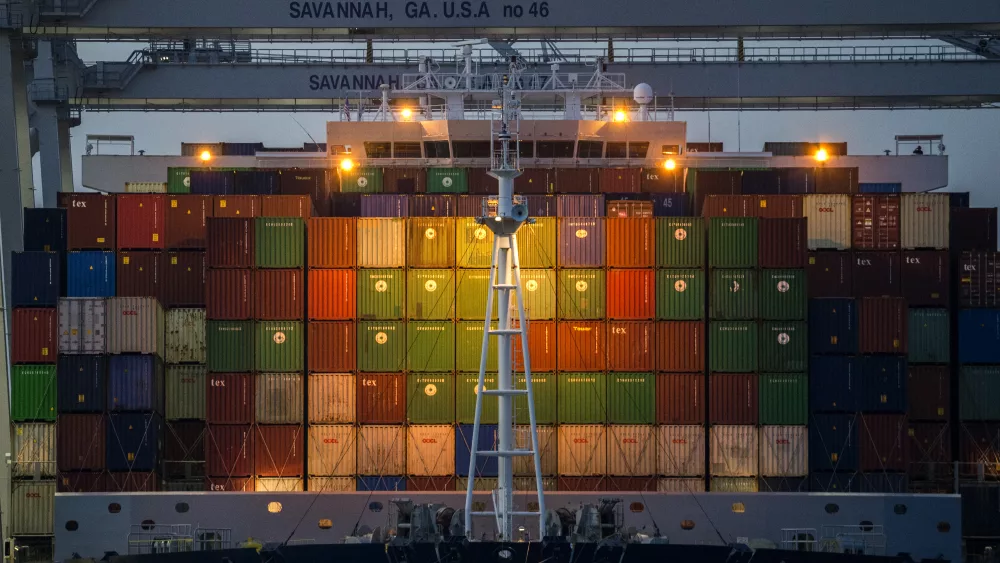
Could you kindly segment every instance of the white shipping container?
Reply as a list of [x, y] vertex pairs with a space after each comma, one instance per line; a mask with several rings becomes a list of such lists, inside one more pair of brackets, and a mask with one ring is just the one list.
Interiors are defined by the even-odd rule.
[[[350, 476], [357, 473], [357, 452], [358, 448], [357, 429], [352, 425], [310, 425], [308, 432], [308, 473], [310, 477], [317, 476]], [[354, 480], [349, 490], [354, 490]]]
[[703, 478], [660, 478], [657, 483], [657, 492], [663, 492], [682, 493], [705, 492], [705, 486]]
[[108, 353], [113, 354], [136, 353], [162, 355], [165, 346], [164, 337], [164, 312], [157, 299], [146, 297], [116, 297], [108, 299]]
[[807, 232], [808, 246], [809, 250], [826, 249], [845, 250], [851, 248], [852, 240], [852, 207], [850, 195], [813, 194], [804, 196], [803, 215], [807, 220]]
[[377, 267], [390, 268], [403, 267], [405, 263], [405, 219], [399, 218], [357, 218], [357, 267]]
[[167, 183], [153, 182], [125, 182], [125, 193], [167, 193]]
[[758, 482], [756, 478], [752, 477], [712, 477], [710, 484], [710, 488], [711, 492], [739, 493], [754, 493], [758, 492]]
[[12, 518], [10, 532], [13, 536], [53, 535], [54, 511], [54, 502], [56, 490], [56, 481], [14, 481], [12, 487], [12, 503], [11, 510]]
[[657, 473], [661, 475], [681, 477], [705, 475], [705, 448], [706, 438], [704, 425], [663, 425], [658, 428], [657, 445]]
[[712, 427], [710, 449], [711, 475], [730, 477], [755, 476], [758, 474], [758, 430], [755, 426], [741, 425], [717, 425]]
[[767, 477], [789, 477], [806, 476], [808, 472], [808, 428], [804, 426], [765, 426], [760, 429], [759, 436], [759, 475]]
[[88, 298], [61, 298], [59, 302], [59, 352], [66, 354], [106, 354], [107, 341], [106, 310], [107, 303], [106, 299]]
[[608, 461], [608, 474], [612, 476], [647, 476], [656, 474], [656, 441], [653, 425], [610, 425], [608, 441], [609, 446]]
[[900, 229], [901, 245], [903, 249], [949, 249], [950, 231], [950, 196], [946, 194], [903, 193], [900, 200]]
[[409, 425], [407, 432], [407, 474], [417, 476], [445, 476], [455, 474], [455, 427], [451, 425]]
[[358, 432], [358, 462], [357, 473], [363, 475], [404, 475], [406, 470], [405, 457], [406, 449], [404, 427], [400, 425], [360, 425]]
[[304, 482], [302, 478], [290, 477], [275, 478], [259, 477], [256, 481], [256, 492], [299, 492], [304, 491]]
[[607, 473], [607, 434], [605, 425], [561, 425], [558, 429], [558, 450], [560, 454], [558, 458], [559, 475], [578, 476], [603, 475]]
[[[536, 426], [537, 431], [542, 475], [556, 475], [558, 471], [557, 444], [556, 428], [552, 426]], [[513, 470], [515, 475], [528, 476], [535, 476], [533, 457], [519, 456], [514, 458]], [[515, 446], [519, 449], [527, 449], [531, 448], [530, 425], [515, 425]]]
[[356, 422], [356, 384], [355, 375], [349, 374], [310, 374], [308, 384], [308, 415], [310, 424], [349, 424]]
[[355, 492], [357, 487], [356, 477], [314, 477], [310, 476], [308, 479], [308, 490], [311, 492], [323, 493], [334, 492]]
[[300, 373], [261, 373], [256, 376], [256, 391], [255, 395], [256, 411], [256, 422], [262, 424], [301, 424], [303, 415], [304, 391], [304, 376]]
[[165, 387], [166, 391], [165, 412], [167, 420], [180, 420], [184, 419], [201, 420], [206, 419], [206, 389], [207, 365], [167, 365], [165, 369]]
[[13, 476], [18, 477], [56, 477], [56, 425], [53, 421], [43, 423], [14, 423], [13, 428]]
[[194, 308], [169, 309], [165, 314], [165, 362], [173, 364], [186, 363], [206, 363], [206, 310]]

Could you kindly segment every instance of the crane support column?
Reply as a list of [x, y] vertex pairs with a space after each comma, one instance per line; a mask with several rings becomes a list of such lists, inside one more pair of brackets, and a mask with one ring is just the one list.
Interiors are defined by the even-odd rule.
[[[32, 87], [37, 110], [36, 121], [38, 125], [42, 188], [42, 199], [44, 207], [56, 207], [58, 191], [72, 191], [71, 153], [69, 149], [69, 122], [59, 118], [66, 109], [56, 76], [56, 64], [52, 41], [38, 41], [38, 56], [35, 62], [35, 75]], [[66, 182], [66, 169], [69, 170], [69, 183]]]

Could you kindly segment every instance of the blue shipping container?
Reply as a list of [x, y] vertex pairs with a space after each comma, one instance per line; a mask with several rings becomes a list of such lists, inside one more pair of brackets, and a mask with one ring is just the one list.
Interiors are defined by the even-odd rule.
[[902, 356], [879, 355], [861, 357], [861, 391], [859, 401], [859, 410], [863, 412], [876, 413], [902, 413], [907, 412], [908, 401], [907, 386], [908, 376], [906, 359]]
[[808, 194], [816, 192], [816, 175], [815, 168], [801, 168], [783, 168], [779, 169], [779, 176], [781, 184], [781, 194]]
[[109, 411], [152, 411], [163, 412], [163, 367], [156, 355], [111, 355], [108, 367], [108, 382], [107, 407]]
[[968, 192], [948, 192], [951, 208], [969, 208], [971, 203], [970, 193]]
[[223, 142], [222, 147], [221, 154], [225, 156], [255, 156], [258, 150], [264, 150], [264, 145], [260, 142]]
[[963, 364], [1000, 364], [1000, 309], [964, 309], [959, 311], [958, 325], [959, 347], [959, 362]]
[[162, 419], [158, 413], [109, 413], [107, 427], [106, 458], [108, 471], [123, 471], [143, 472], [159, 470], [159, 455], [162, 436]]
[[[456, 442], [455, 452], [456, 457], [455, 464], [457, 475], [463, 477], [468, 477], [470, 460], [470, 447], [474, 426], [470, 425], [459, 425], [455, 436]], [[478, 451], [495, 450], [497, 442], [497, 425], [491, 425], [481, 424], [478, 443]], [[477, 456], [476, 477], [496, 477], [498, 473], [498, 458], [494, 456]]]
[[899, 494], [908, 492], [908, 478], [906, 474], [896, 473], [877, 472], [873, 473], [858, 474], [857, 479], [860, 483], [860, 492], [867, 493], [888, 493]]
[[860, 492], [861, 486], [859, 475], [854, 472], [812, 472], [810, 475], [810, 490], [813, 492], [827, 492], [831, 493]]
[[758, 488], [759, 492], [809, 492], [809, 479], [806, 477], [758, 477]]
[[61, 252], [66, 250], [67, 242], [67, 210], [63, 208], [25, 208], [23, 220], [23, 236], [24, 250], [29, 251]]
[[235, 194], [236, 175], [234, 171], [206, 170], [191, 169], [190, 178], [191, 193], [201, 195], [231, 195]]
[[605, 197], [602, 195], [557, 195], [557, 216], [562, 217], [588, 217], [593, 218], [600, 217], [604, 217], [606, 212], [605, 205]]
[[12, 303], [14, 307], [55, 307], [61, 294], [61, 254], [54, 252], [45, 252], [34, 251], [30, 252], [12, 252]]
[[380, 217], [403, 218], [409, 216], [408, 196], [404, 194], [363, 194], [361, 198], [360, 216], [365, 217]]
[[114, 252], [96, 251], [87, 251], [83, 252], [67, 252], [67, 297], [114, 297], [116, 293], [116, 257]]
[[897, 194], [902, 192], [902, 187], [901, 183], [859, 183], [859, 189], [860, 193], [885, 194]]
[[857, 358], [850, 356], [818, 356], [814, 355], [810, 357], [809, 370], [809, 376], [810, 412], [854, 413], [859, 409], [859, 397], [861, 386], [861, 374]]
[[809, 463], [810, 471], [834, 471], [838, 472], [857, 471], [859, 463], [858, 440], [858, 431], [855, 414], [813, 414], [809, 421]]
[[449, 195], [417, 195], [409, 198], [408, 209], [409, 216], [414, 217], [452, 217], [456, 216], [456, 212], [457, 201], [455, 196]]
[[651, 200], [653, 204], [653, 213], [654, 217], [665, 217], [688, 216], [689, 204], [689, 198], [687, 193], [662, 193], [660, 194], [653, 194]]
[[358, 476], [356, 490], [365, 492], [370, 491], [406, 491], [406, 478], [399, 476]]
[[107, 362], [107, 356], [83, 355], [60, 355], [58, 360], [57, 375], [57, 412], [61, 414], [66, 413], [99, 413], [105, 411]]
[[279, 181], [280, 177], [278, 172], [274, 170], [248, 170], [248, 171], [235, 171], [235, 193], [239, 195], [271, 195], [279, 193]]
[[746, 195], [775, 195], [782, 194], [781, 175], [780, 170], [768, 169], [766, 170], [746, 170], [742, 172], [742, 193]]
[[811, 299], [809, 303], [809, 331], [810, 353], [817, 354], [836, 354], [849, 355], [858, 353], [858, 313], [855, 299], [833, 298], [822, 298], [820, 299]]

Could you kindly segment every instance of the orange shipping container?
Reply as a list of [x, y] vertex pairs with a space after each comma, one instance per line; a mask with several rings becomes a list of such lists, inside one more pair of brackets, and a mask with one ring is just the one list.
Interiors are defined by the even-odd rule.
[[226, 196], [215, 196], [214, 202], [213, 213], [213, 217], [227, 217], [250, 218], [260, 216], [260, 196], [252, 195], [228, 195]]
[[596, 321], [564, 321], [558, 323], [558, 370], [563, 371], [602, 371], [606, 369], [606, 342], [605, 323]]
[[[556, 371], [556, 323], [552, 321], [529, 321], [528, 337], [531, 366], [532, 373]], [[524, 367], [521, 352], [522, 348], [520, 338], [513, 338], [514, 370], [523, 373]]]
[[406, 390], [406, 375], [399, 373], [376, 374], [372, 373], [362, 373], [357, 376], [357, 421], [361, 423], [390, 424], [401, 424], [405, 421], [407, 397]]
[[13, 315], [11, 359], [13, 363], [55, 363], [57, 354], [58, 329], [57, 310], [53, 308], [16, 308]]
[[287, 477], [300, 476], [304, 474], [304, 425], [257, 425], [257, 431], [254, 457], [256, 474], [261, 477]]
[[309, 219], [312, 214], [312, 204], [310, 196], [298, 195], [266, 195], [261, 197], [261, 216], [268, 217], [300, 217], [304, 219]]
[[651, 268], [655, 265], [654, 239], [654, 218], [610, 218], [606, 219], [606, 235], [607, 247], [606, 258], [608, 267], [635, 268]]
[[656, 349], [656, 367], [658, 371], [683, 373], [700, 372], [704, 370], [705, 358], [704, 354], [705, 344], [704, 322], [698, 321], [669, 321], [656, 323], [655, 331], [657, 344]]
[[309, 286], [308, 304], [309, 320], [347, 320], [356, 318], [356, 273], [352, 270], [341, 269], [335, 270], [317, 270], [309, 270], [308, 288]]
[[255, 271], [254, 290], [255, 301], [254, 318], [265, 320], [301, 320], [304, 315], [304, 305], [303, 301], [304, 283], [302, 270], [292, 269], [263, 269]]
[[313, 218], [308, 221], [307, 233], [308, 241], [308, 267], [313, 268], [350, 268], [356, 266], [356, 253], [357, 247], [356, 238], [357, 226], [355, 217], [347, 217], [327, 218]]
[[310, 372], [350, 372], [356, 370], [356, 330], [355, 323], [350, 321], [340, 322], [308, 322], [308, 360], [307, 367]]
[[653, 343], [653, 323], [646, 321], [609, 321], [607, 331], [607, 343], [608, 369], [612, 371], [639, 372], [648, 372], [654, 370]]
[[609, 270], [607, 274], [607, 316], [611, 319], [653, 319], [655, 315], [655, 269], [628, 269], [626, 270]]

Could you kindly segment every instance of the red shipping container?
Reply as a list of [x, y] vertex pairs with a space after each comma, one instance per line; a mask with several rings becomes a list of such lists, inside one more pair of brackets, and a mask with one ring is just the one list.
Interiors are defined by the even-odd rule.
[[[551, 372], [556, 370], [556, 321], [529, 321], [528, 336], [529, 349], [532, 373]], [[513, 342], [513, 365], [515, 371], [523, 373], [524, 367], [521, 353], [522, 347], [520, 338], [514, 337]], [[517, 327], [517, 321], [514, 321], [514, 326]]]
[[[694, 206], [694, 215], [702, 215], [706, 197], [710, 195], [742, 195], [742, 171], [714, 170], [696, 170], [695, 175]], [[689, 174], [693, 173], [689, 169]]]
[[165, 245], [165, 220], [166, 198], [163, 194], [119, 194], [117, 204], [117, 228], [116, 233], [118, 249], [163, 249]]
[[612, 371], [635, 372], [648, 372], [654, 369], [653, 342], [654, 323], [647, 321], [609, 321], [607, 331], [607, 342], [608, 370]]
[[900, 269], [901, 288], [902, 296], [906, 299], [908, 306], [915, 306], [948, 307], [950, 300], [950, 284], [949, 253], [945, 251], [903, 251]]
[[609, 476], [604, 481], [604, 489], [608, 491], [621, 491], [625, 492], [632, 491], [657, 491], [657, 477], [613, 477]]
[[308, 322], [308, 371], [315, 373], [326, 373], [351, 372], [356, 369], [356, 329], [354, 322]]
[[356, 376], [357, 418], [358, 423], [383, 424], [402, 424], [406, 417], [406, 404], [407, 400], [405, 375], [401, 373], [387, 373], [383, 374], [367, 373], [361, 373]]
[[852, 200], [853, 248], [865, 250], [898, 250], [900, 245], [900, 200], [898, 195], [855, 195]]
[[706, 423], [705, 390], [704, 376], [700, 374], [691, 374], [664, 373], [657, 375], [656, 388], [656, 415], [658, 424], [677, 425], [700, 425]]
[[106, 481], [109, 491], [114, 492], [126, 493], [147, 492], [156, 492], [160, 490], [160, 476], [154, 472], [109, 472], [106, 477]]
[[301, 195], [265, 195], [261, 197], [261, 211], [260, 215], [264, 217], [300, 217], [308, 220], [312, 215], [312, 201], [309, 196]]
[[947, 422], [950, 417], [950, 370], [948, 366], [925, 366], [909, 364], [908, 369], [908, 375], [909, 417], [911, 421], [934, 421]]
[[310, 268], [351, 268], [356, 266], [356, 217], [340, 217], [328, 218], [311, 218], [307, 225], [307, 263]]
[[757, 196], [751, 196], [756, 198], [756, 216], [761, 218], [778, 219], [803, 218], [803, 197], [800, 195], [759, 195]]
[[607, 275], [607, 316], [611, 319], [652, 319], [655, 315], [655, 269], [624, 269], [622, 270], [608, 270]]
[[736, 425], [756, 425], [758, 420], [758, 376], [754, 374], [729, 374], [711, 373], [708, 383], [709, 397], [709, 424]]
[[161, 279], [160, 270], [162, 253], [149, 251], [120, 251], [118, 255], [118, 262], [116, 274], [116, 297], [160, 297]]
[[255, 447], [255, 474], [260, 477], [292, 477], [304, 475], [304, 442], [305, 428], [301, 425], [258, 425]]
[[169, 421], [165, 424], [164, 455], [164, 476], [168, 479], [184, 479], [199, 478], [204, 476], [205, 462], [206, 424], [201, 421]]
[[906, 354], [908, 341], [908, 314], [905, 300], [901, 298], [865, 298], [860, 300], [859, 309], [859, 338], [860, 344], [859, 351], [863, 354]]
[[606, 230], [607, 250], [606, 254], [607, 266], [614, 268], [652, 268], [655, 264], [654, 240], [655, 232], [654, 219], [637, 217], [620, 218], [616, 217], [606, 219]]
[[[556, 176], [553, 193], [565, 194], [574, 193], [579, 194], [600, 192], [600, 169], [594, 168], [579, 168], [561, 167], [555, 169]], [[495, 191], [479, 192], [491, 194]], [[493, 188], [496, 185], [494, 180]]]
[[208, 219], [208, 244], [207, 257], [209, 268], [251, 268], [255, 266], [256, 259], [255, 250], [255, 225], [253, 220], [238, 218], [216, 218]]
[[116, 217], [116, 197], [97, 193], [59, 193], [59, 206], [67, 209], [67, 246], [69, 250], [117, 250], [116, 237], [117, 222]]
[[952, 208], [950, 220], [950, 237], [949, 246], [952, 251], [995, 251], [997, 247], [997, 208]]
[[557, 360], [557, 368], [561, 371], [604, 371], [606, 367], [606, 344], [605, 323], [597, 321], [562, 321], [557, 324], [558, 335], [557, 342], [558, 351]]
[[255, 492], [256, 482], [255, 477], [249, 476], [240, 476], [228, 477], [222, 476], [220, 477], [207, 477], [205, 480], [205, 488], [207, 491], [220, 492]]
[[704, 200], [702, 215], [705, 217], [757, 217], [757, 196], [749, 195], [708, 195]]
[[254, 314], [255, 319], [266, 320], [300, 320], [304, 318], [305, 306], [303, 302], [304, 294], [304, 271], [296, 269], [263, 269], [255, 271], [254, 290], [255, 299]]
[[229, 195], [225, 196], [214, 196], [213, 217], [232, 218], [251, 218], [260, 216], [260, 196], [254, 195]]
[[207, 271], [205, 289], [206, 315], [209, 320], [247, 320], [253, 318], [252, 270], [225, 270], [211, 269]]
[[641, 191], [642, 168], [601, 168], [599, 174], [600, 191], [603, 193], [637, 193]]
[[165, 248], [170, 249], [206, 249], [207, 229], [207, 219], [213, 216], [213, 203], [212, 196], [183, 194], [185, 195], [166, 195], [165, 224]]
[[357, 275], [355, 271], [343, 269], [335, 270], [323, 270], [317, 269], [308, 271], [308, 316], [310, 320], [348, 320], [356, 318], [356, 293]]
[[603, 491], [607, 490], [605, 481], [606, 477], [582, 477], [560, 476], [557, 479], [557, 490], [562, 491], [577, 491], [581, 492], [598, 491]]
[[759, 263], [762, 268], [802, 268], [806, 266], [807, 258], [807, 240], [806, 219], [800, 218], [761, 218], [758, 223], [758, 249]]
[[15, 308], [13, 312], [11, 342], [11, 361], [16, 364], [27, 363], [56, 363], [58, 348], [58, 325], [57, 308]]
[[653, 202], [649, 201], [619, 200], [610, 200], [606, 202], [606, 213], [608, 218], [649, 218], [653, 217]]
[[[223, 476], [222, 483], [217, 479], [211, 479], [211, 490], [220, 490], [215, 487], [221, 485], [229, 486], [226, 476], [248, 476], [254, 474], [255, 429], [250, 425], [216, 425], [208, 424], [205, 444], [206, 460], [206, 473], [210, 476]], [[226, 488], [221, 490], [239, 490]]]
[[901, 254], [897, 252], [859, 252], [854, 252], [854, 262], [852, 270], [853, 279], [852, 283], [855, 297], [870, 297], [897, 296], [901, 295], [900, 270], [900, 262]]
[[236, 425], [246, 425], [254, 422], [255, 412], [255, 386], [254, 375], [247, 373], [210, 373], [206, 379], [206, 420], [209, 424]]
[[666, 321], [656, 323], [655, 331], [656, 339], [656, 370], [666, 372], [703, 372], [705, 364], [705, 324], [701, 321]]
[[897, 414], [863, 414], [858, 419], [858, 427], [860, 458], [860, 470], [865, 471], [879, 472], [884, 471], [906, 471], [909, 467], [909, 452], [908, 423], [905, 415]]
[[421, 476], [412, 476], [407, 477], [406, 488], [407, 491], [447, 491], [451, 492], [455, 491], [456, 485], [454, 476], [429, 477]]
[[806, 263], [807, 289], [810, 298], [840, 297], [853, 297], [853, 276], [854, 254], [849, 251], [822, 251], [808, 253], [808, 258]]
[[205, 291], [207, 273], [206, 262], [206, 253], [201, 251], [185, 251], [181, 252], [162, 252], [162, 279], [160, 290], [160, 300], [163, 307], [168, 309], [182, 307], [204, 308], [206, 304]]
[[910, 462], [908, 472], [911, 480], [927, 481], [944, 478], [950, 480], [953, 473], [951, 428], [947, 422], [911, 422], [907, 433]]
[[106, 478], [106, 473], [102, 472], [59, 472], [57, 479], [57, 492], [87, 493], [92, 492], [106, 492], [108, 489]]
[[999, 253], [992, 251], [988, 252], [963, 252], [960, 259], [959, 269], [960, 281], [959, 295], [960, 299], [959, 303], [960, 307], [995, 307], [1000, 305], [1000, 275], [1000, 260], [998, 260]]
[[518, 194], [543, 194], [550, 193], [555, 180], [555, 170], [543, 168], [527, 168], [522, 170], [522, 174], [514, 179], [514, 192]]
[[88, 470], [93, 471], [103, 471], [106, 465], [106, 420], [104, 414], [62, 414], [57, 417], [56, 439], [57, 443], [56, 460], [59, 472]]

